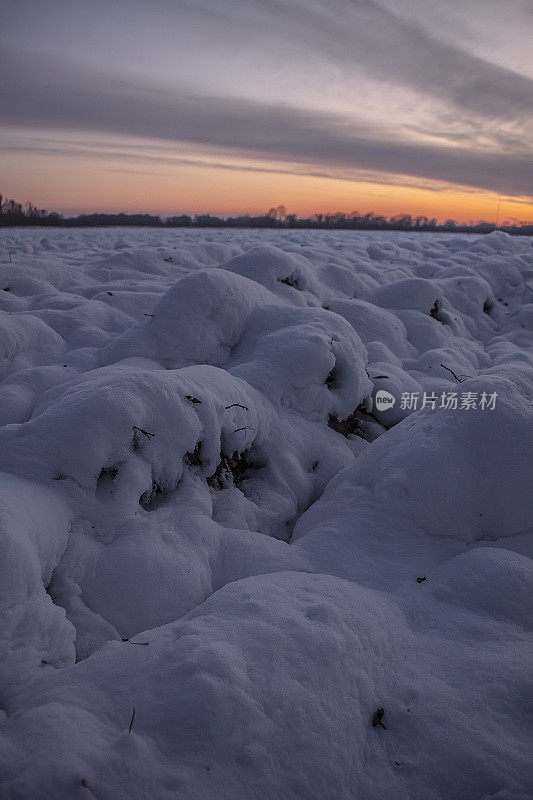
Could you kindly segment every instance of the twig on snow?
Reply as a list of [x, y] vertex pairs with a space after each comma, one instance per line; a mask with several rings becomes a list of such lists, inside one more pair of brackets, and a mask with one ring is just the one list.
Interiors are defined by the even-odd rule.
[[467, 378], [471, 376], [463, 376], [462, 378], [457, 375], [453, 370], [449, 368], [445, 365], [441, 363], [442, 364], [439, 365], [452, 374], [452, 375], [458, 383], [462, 383]]
[[245, 439], [247, 430], [249, 430], [254, 431], [255, 429], [253, 427], [249, 426], [244, 426], [233, 430], [235, 433], [240, 431], [244, 431], [245, 435]]
[[125, 642], [130, 643], [134, 645], [143, 646], [147, 646], [151, 643], [149, 642], [135, 642], [128, 638], [122, 638], [122, 642], [127, 643]]
[[136, 710], [134, 707], [133, 710], [129, 726], [129, 728], [128, 732], [131, 733], [133, 726], [135, 715]]
[[137, 431], [138, 431], [144, 435], [149, 439], [155, 436], [155, 433], [151, 433], [139, 427], [134, 425], [132, 428]]

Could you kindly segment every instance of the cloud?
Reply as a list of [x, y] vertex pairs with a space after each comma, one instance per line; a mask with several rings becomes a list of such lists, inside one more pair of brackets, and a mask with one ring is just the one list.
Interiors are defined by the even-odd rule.
[[369, 75], [377, 77], [392, 84], [405, 86], [449, 104], [469, 115], [478, 115], [488, 119], [527, 120], [533, 110], [533, 81], [528, 77], [478, 57], [440, 39], [417, 22], [385, 7], [375, 0], [337, 0], [326, 4], [312, 0], [284, 0], [279, 6], [283, 29], [297, 39], [305, 37], [313, 53], [324, 53], [344, 66], [346, 72], [354, 68], [361, 68]]
[[530, 156], [527, 151], [495, 153], [467, 147], [450, 147], [444, 144], [394, 139], [390, 131], [372, 131], [369, 126], [342, 115], [222, 96], [213, 97], [193, 95], [184, 87], [169, 90], [144, 86], [124, 79], [102, 77], [86, 71], [64, 70], [61, 64], [45, 61], [32, 64], [33, 79], [29, 81], [24, 60], [12, 56], [4, 70], [5, 89], [0, 111], [0, 122], [7, 125], [103, 132], [194, 144], [257, 159], [341, 170], [369, 170], [457, 183], [517, 195], [527, 195], [531, 193]]
[[[20, 144], [2, 144], [2, 128], [0, 128], [0, 153], [45, 156], [58, 156], [64, 159], [69, 158], [90, 160], [95, 166], [100, 163], [104, 165], [106, 170], [126, 174], [151, 175], [158, 174], [157, 168], [186, 166], [240, 172], [322, 178], [339, 181], [376, 184], [380, 186], [401, 186], [435, 192], [449, 191], [451, 187], [447, 182], [437, 182], [421, 177], [417, 178], [372, 170], [337, 168], [325, 164], [322, 168], [288, 163], [284, 166], [266, 165], [240, 160], [238, 164], [220, 160], [179, 156], [171, 153], [172, 145], [163, 143], [158, 145], [152, 141], [148, 144], [107, 142], [96, 144], [92, 141], [76, 145], [62, 141], [47, 140], [40, 134], [38, 142], [30, 139]], [[477, 192], [477, 188], [464, 186], [462, 191], [467, 194]], [[123, 162], [125, 167], [119, 168], [115, 164]], [[515, 201], [530, 205], [530, 201]]]
[[[188, 71], [189, 83], [202, 74], [206, 82], [227, 74], [237, 83], [232, 93], [238, 94], [249, 70], [255, 76], [282, 76], [282, 87], [290, 87], [292, 74], [304, 74], [310, 86], [327, 93], [328, 87], [322, 83], [321, 70], [334, 64], [345, 80], [348, 95], [360, 77], [377, 80], [387, 87], [402, 87], [431, 99], [469, 117], [527, 124], [533, 110], [533, 81], [530, 77], [473, 54], [449, 39], [469, 22], [471, 30], [485, 23], [481, 0], [468, 0], [469, 12], [460, 17], [452, 1], [450, 11], [436, 13], [434, 0], [303, 0], [151, 0], [150, 4], [136, 0], [94, 0], [86, 6], [71, 0], [49, 0], [44, 16], [40, 0], [19, 0], [4, 11], [5, 36], [25, 47], [30, 68], [33, 54], [44, 48], [60, 54], [66, 68], [71, 69], [70, 59], [96, 61], [112, 72], [119, 64], [134, 69], [136, 63], [145, 67], [148, 74], [178, 66]], [[513, 18], [518, 39], [521, 20], [526, 28], [533, 20], [533, 14], [522, 1], [509, 0], [499, 8], [492, 2], [489, 12], [494, 26]], [[446, 27], [447, 39], [442, 39], [439, 29]], [[234, 66], [240, 66], [240, 75], [235, 74]], [[357, 91], [352, 100], [357, 104]]]
[[[153, 0], [149, 5], [139, 0], [93, 0], [89, 5], [65, 0], [50, 0], [44, 15], [41, 1], [20, 0], [5, 11], [4, 38], [6, 44], [2, 70], [3, 93], [0, 120], [7, 125], [111, 134], [122, 140], [127, 136], [195, 145], [210, 157], [219, 153], [258, 161], [257, 169], [340, 175], [360, 171], [455, 183], [516, 195], [531, 195], [533, 82], [529, 77], [467, 51], [453, 42], [454, 27], [462, 25], [457, 0], [454, 15], [439, 9], [443, 38], [431, 12], [435, 0], [248, 0]], [[527, 6], [520, 0], [510, 0], [508, 10], [492, 2], [491, 12], [526, 22]], [[332, 74], [339, 102], [328, 104]], [[483, 12], [482, 0], [475, 0], [475, 15]], [[370, 96], [379, 110], [363, 105]]]

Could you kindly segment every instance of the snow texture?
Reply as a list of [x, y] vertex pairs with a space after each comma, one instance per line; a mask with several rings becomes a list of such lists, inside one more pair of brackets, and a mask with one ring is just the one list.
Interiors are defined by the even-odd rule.
[[[532, 544], [533, 242], [526, 237], [342, 232], [4, 229], [0, 241], [0, 780], [5, 800], [133, 800], [381, 800], [394, 797], [415, 800], [524, 800], [533, 796], [530, 756], [531, 680], [527, 656], [533, 617]], [[383, 391], [396, 399], [393, 407], [379, 405]]]

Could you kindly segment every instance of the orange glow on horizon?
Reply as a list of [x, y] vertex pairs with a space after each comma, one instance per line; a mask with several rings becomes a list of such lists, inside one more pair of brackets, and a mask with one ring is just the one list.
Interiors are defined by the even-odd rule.
[[246, 170], [189, 164], [157, 164], [149, 166], [117, 161], [95, 162], [89, 157], [65, 158], [58, 154], [41, 155], [29, 153], [11, 158], [3, 167], [2, 192], [22, 202], [30, 201], [38, 206], [68, 214], [103, 212], [145, 212], [164, 215], [206, 213], [222, 216], [265, 213], [271, 206], [283, 204], [288, 212], [310, 217], [316, 213], [350, 213], [355, 210], [362, 214], [372, 212], [389, 216], [401, 213], [434, 217], [440, 220], [451, 218], [459, 222], [496, 221], [499, 206], [499, 223], [514, 219], [526, 222], [533, 220], [533, 198], [510, 198], [491, 192], [450, 185], [435, 185], [435, 189], [390, 183], [364, 180], [343, 180], [290, 173]]

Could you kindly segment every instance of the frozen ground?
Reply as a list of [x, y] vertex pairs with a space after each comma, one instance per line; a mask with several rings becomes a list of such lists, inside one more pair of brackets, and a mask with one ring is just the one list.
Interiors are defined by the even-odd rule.
[[[466, 800], [531, 798], [531, 690], [527, 652], [532, 616], [531, 532], [533, 345], [533, 241], [496, 232], [484, 237], [365, 233], [34, 229], [0, 232], [0, 597], [2, 602], [0, 724], [2, 796], [10, 800], [178, 800]], [[377, 389], [395, 397], [394, 407], [375, 405]]]

